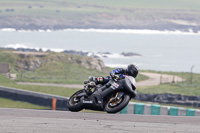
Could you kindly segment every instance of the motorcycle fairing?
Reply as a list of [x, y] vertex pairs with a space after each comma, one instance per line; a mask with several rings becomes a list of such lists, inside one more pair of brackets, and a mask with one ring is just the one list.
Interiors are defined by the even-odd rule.
[[109, 96], [109, 95], [118, 92], [122, 92], [118, 94], [121, 98], [126, 91], [132, 98], [135, 97], [136, 93], [135, 89], [132, 83], [129, 78], [125, 78], [121, 80], [114, 82], [116, 81], [111, 80], [105, 85], [99, 88], [93, 93], [92, 93], [88, 98], [86, 93], [84, 94], [80, 94], [77, 96], [85, 96], [81, 98], [81, 101], [85, 109], [90, 109], [99, 111], [103, 111], [104, 109], [104, 99]]

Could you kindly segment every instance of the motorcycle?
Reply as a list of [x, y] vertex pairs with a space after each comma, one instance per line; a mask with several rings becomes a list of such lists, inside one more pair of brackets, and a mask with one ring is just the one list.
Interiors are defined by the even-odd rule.
[[69, 99], [67, 103], [67, 106], [70, 111], [75, 112], [81, 111], [83, 109], [88, 109], [98, 111], [105, 111], [108, 113], [116, 113], [120, 111], [127, 106], [127, 105], [132, 97], [133, 99], [136, 95], [136, 92], [135, 81], [133, 77], [129, 76], [125, 76], [125, 78], [121, 79], [120, 78], [116, 78], [116, 75], [111, 75], [112, 78], [110, 80], [107, 84], [103, 85], [96, 85], [95, 82], [91, 81], [85, 81], [84, 84], [84, 89], [82, 89], [73, 94]]

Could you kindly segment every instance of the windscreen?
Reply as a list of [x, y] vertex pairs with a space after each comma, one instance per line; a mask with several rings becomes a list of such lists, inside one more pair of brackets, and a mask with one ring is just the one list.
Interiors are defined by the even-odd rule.
[[135, 86], [136, 84], [135, 78], [134, 78], [131, 76], [125, 76], [131, 83], [132, 84]]

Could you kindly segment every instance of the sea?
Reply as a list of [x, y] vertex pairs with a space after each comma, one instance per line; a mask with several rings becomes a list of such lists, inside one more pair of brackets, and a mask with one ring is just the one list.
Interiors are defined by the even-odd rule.
[[[118, 29], [75, 29], [53, 30], [39, 30], [35, 31], [23, 30], [18, 30], [6, 28], [4, 29], [0, 29], [0, 47], [23, 48], [32, 48], [46, 50], [50, 49], [50, 50], [58, 52], [62, 52], [64, 50], [74, 50], [79, 51], [92, 52], [98, 54], [99, 52], [104, 53], [110, 53], [105, 56], [100, 56], [106, 66], [113, 67], [120, 67], [125, 68], [129, 64], [134, 64], [141, 70], [171, 71], [174, 72], [189, 72], [200, 73], [200, 32], [196, 33], [192, 32], [170, 31], [138, 30], [126, 29], [116, 30]], [[124, 56], [120, 54], [124, 52], [128, 53], [130, 52], [139, 54], [142, 56]]]

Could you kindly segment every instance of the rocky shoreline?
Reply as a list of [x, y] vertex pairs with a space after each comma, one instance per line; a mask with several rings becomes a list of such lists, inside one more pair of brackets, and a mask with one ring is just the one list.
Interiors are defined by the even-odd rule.
[[11, 24], [12, 25], [5, 25], [0, 23], [0, 29], [14, 29], [17, 31], [53, 31], [57, 30], [74, 29], [82, 29], [86, 30], [93, 29], [102, 30], [100, 29], [111, 30], [113, 29], [118, 30], [148, 30], [164, 32], [168, 31], [171, 32], [177, 32], [175, 31], [190, 33], [199, 33], [200, 31], [200, 26], [185, 26], [170, 24], [165, 25], [167, 26], [160, 26], [162, 27], [156, 26], [129, 26], [131, 27], [125, 26], [119, 26], [121, 27], [115, 26], [77, 26], [59, 25], [50, 26], [46, 25], [39, 25], [31, 24], [27, 26]]
[[[96, 52], [98, 53], [90, 52], [79, 51], [73, 50], [64, 50], [59, 53], [75, 54], [73, 55], [87, 56], [95, 58], [99, 58], [103, 57], [106, 58], [113, 53], [107, 52]], [[43, 51], [41, 47], [39, 50], [32, 48], [21, 48], [21, 47], [14, 49], [16, 48], [7, 47], [9, 48], [1, 47], [0, 48], [0, 49], [7, 50], [19, 51], [28, 52], [55, 52], [49, 49], [47, 51]], [[126, 57], [138, 56], [142, 56], [142, 55], [137, 53], [131, 52], [123, 52], [119, 55]]]
[[[175, 13], [170, 13], [164, 10], [154, 10], [146, 9], [145, 12], [141, 9], [136, 11], [145, 13], [140, 16], [123, 16], [117, 15], [103, 14], [107, 17], [102, 16], [102, 14], [90, 15], [86, 14], [78, 16], [75, 16], [79, 19], [67, 18], [59, 18], [52, 16], [42, 16], [38, 15], [36, 16], [16, 15], [0, 16], [0, 29], [6, 28], [10, 28], [18, 30], [53, 30], [74, 29], [115, 29], [119, 30], [123, 29], [144, 30], [144, 29], [148, 30], [167, 31], [173, 31], [190, 32], [197, 33], [200, 31], [199, 16], [200, 16], [198, 10], [192, 10], [190, 14], [185, 10], [178, 11], [176, 10], [171, 10]], [[157, 17], [156, 15], [157, 11], [161, 11]], [[87, 20], [82, 18], [87, 17]], [[149, 14], [150, 11], [153, 14]], [[167, 18], [163, 16], [167, 15]], [[148, 16], [151, 15], [151, 17]]]
[[[91, 20], [83, 21], [81, 20], [77, 21], [73, 21], [65, 19], [59, 20], [52, 20], [52, 18], [46, 18], [48, 17], [43, 18], [37, 17], [39, 18], [28, 18], [28, 16], [18, 16], [17, 18], [9, 16], [9, 17], [4, 16], [0, 17], [0, 29], [6, 28], [10, 28], [18, 30], [53, 30], [74, 29], [115, 29], [119, 30], [123, 29], [144, 30], [144, 29], [148, 30], [167, 31], [174, 31], [189, 32], [198, 33], [200, 30], [200, 26], [198, 23], [197, 25], [187, 24], [175, 23], [176, 19], [172, 21], [160, 20], [154, 21], [156, 20], [137, 20], [134, 22], [130, 23], [127, 17], [121, 25], [116, 22], [121, 21], [119, 18], [112, 18], [118, 20], [114, 21], [110, 21], [112, 22], [96, 20], [92, 21]], [[187, 17], [186, 20], [180, 20], [186, 22], [195, 23], [199, 20], [187, 20]], [[52, 21], [55, 23], [48, 23]]]
[[[119, 4], [113, 4], [112, 1], [106, 1], [104, 0], [99, 3], [92, 1], [81, 1], [83, 2], [75, 1], [39, 1], [35, 2], [31, 1], [27, 1], [25, 5], [20, 1], [15, 1], [11, 4], [6, 1], [2, 1], [0, 5], [0, 29], [5, 28], [13, 28], [19, 30], [45, 30], [80, 29], [130, 29], [141, 30], [145, 29], [150, 30], [166, 31], [171, 31], [192, 32], [196, 33], [200, 31], [200, 23], [199, 25], [200, 17], [198, 3], [191, 2], [187, 1], [182, 2], [180, 1], [175, 1], [172, 3], [167, 3], [167, 5], [174, 4], [170, 6], [167, 6], [161, 2], [136, 2], [132, 1], [122, 2]], [[12, 4], [17, 6], [12, 7]]]
[[28, 71], [34, 71], [39, 68], [48, 64], [49, 63], [58, 63], [63, 62], [61, 63], [77, 64], [85, 68], [98, 70], [99, 71], [107, 71], [103, 61], [99, 58], [94, 58], [91, 56], [80, 56], [80, 54], [76, 53], [63, 53], [65, 52], [57, 53], [51, 51], [45, 52], [44, 52], [41, 50], [37, 51], [36, 49], [29, 49], [21, 48], [17, 49], [9, 48], [1, 48], [0, 46], [0, 50], [4, 51], [3, 52], [8, 54], [11, 55], [15, 54], [16, 59], [13, 61], [15, 62], [14, 65], [15, 70], [19, 71], [22, 69]]

